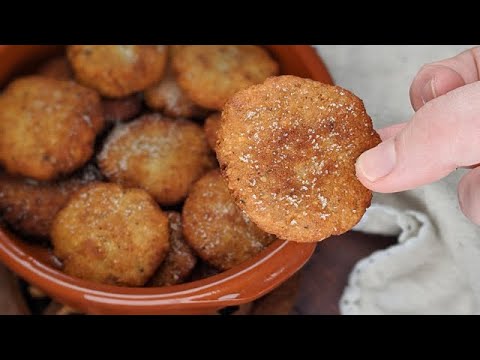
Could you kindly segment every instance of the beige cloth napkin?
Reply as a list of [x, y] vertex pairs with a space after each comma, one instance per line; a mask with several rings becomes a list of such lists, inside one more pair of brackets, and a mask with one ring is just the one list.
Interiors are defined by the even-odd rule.
[[[349, 282], [340, 301], [341, 314], [480, 314], [480, 228], [469, 222], [460, 211], [456, 195], [457, 184], [464, 170], [459, 170], [439, 182], [410, 191], [394, 194], [374, 194], [373, 204], [356, 228], [360, 231], [389, 235], [398, 235], [399, 244], [373, 254], [357, 263], [350, 275]], [[407, 120], [413, 113], [409, 101], [408, 92], [411, 81], [422, 65], [429, 62], [453, 56], [472, 45], [426, 46], [346, 46], [316, 45], [337, 84], [351, 90], [364, 100], [367, 111], [371, 116], [376, 129]]]

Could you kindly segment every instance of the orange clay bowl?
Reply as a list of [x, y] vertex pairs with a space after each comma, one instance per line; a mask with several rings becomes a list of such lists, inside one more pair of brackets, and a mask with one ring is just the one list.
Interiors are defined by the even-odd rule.
[[[303, 266], [311, 256], [315, 248], [316, 243], [307, 243], [303, 244], [278, 240], [258, 255], [243, 263], [223, 273], [204, 279], [179, 285], [157, 288], [137, 288], [112, 286], [94, 283], [69, 276], [59, 271], [49, 250], [25, 243], [0, 227], [0, 260], [15, 273], [40, 289], [57, 301], [87, 314], [202, 314], [211, 313], [224, 307], [251, 302], [271, 291], [289, 278]], [[321, 60], [311, 46], [291, 45], [286, 46], [272, 45], [266, 47], [281, 65], [281, 73], [306, 77], [327, 83], [332, 83], [331, 78]], [[46, 58], [61, 51], [61, 46], [11, 46], [0, 46], [0, 86], [4, 85], [14, 76], [25, 71]]]

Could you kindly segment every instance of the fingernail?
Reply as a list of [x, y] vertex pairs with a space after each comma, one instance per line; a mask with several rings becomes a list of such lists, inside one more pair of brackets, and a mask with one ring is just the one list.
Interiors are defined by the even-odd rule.
[[431, 78], [424, 86], [421, 92], [421, 97], [423, 104], [425, 104], [436, 97], [435, 84], [435, 78]]
[[356, 165], [357, 175], [363, 176], [371, 182], [374, 182], [387, 175], [394, 169], [396, 162], [396, 153], [393, 139], [384, 142], [362, 154], [358, 159]]

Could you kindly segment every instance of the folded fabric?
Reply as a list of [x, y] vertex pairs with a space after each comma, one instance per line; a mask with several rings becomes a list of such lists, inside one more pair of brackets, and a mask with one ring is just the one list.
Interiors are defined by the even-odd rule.
[[[375, 194], [370, 208], [355, 230], [371, 233], [398, 236], [398, 244], [384, 250], [378, 251], [357, 263], [350, 275], [349, 282], [340, 301], [341, 314], [480, 314], [480, 228], [468, 221], [460, 211], [456, 193], [457, 183], [466, 170], [458, 170], [441, 181], [410, 191], [393, 194]], [[471, 46], [344, 46], [316, 45], [318, 50], [324, 59], [337, 84], [351, 90], [364, 100], [367, 110], [372, 117], [376, 128], [380, 128], [409, 119], [412, 114], [408, 99], [408, 89], [415, 74], [424, 63], [453, 56]]]

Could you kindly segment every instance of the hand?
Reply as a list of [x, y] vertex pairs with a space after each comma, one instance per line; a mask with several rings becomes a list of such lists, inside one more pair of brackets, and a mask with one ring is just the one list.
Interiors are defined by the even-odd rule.
[[408, 122], [394, 125], [378, 131], [383, 141], [380, 145], [362, 154], [357, 161], [356, 170], [359, 180], [368, 188], [374, 191], [385, 193], [396, 192], [410, 189], [439, 180], [460, 167], [472, 168], [461, 180], [458, 186], [458, 195], [461, 208], [465, 215], [476, 224], [480, 224], [480, 166], [480, 126], [480, 47], [464, 52], [453, 58], [430, 64], [423, 67], [416, 76], [410, 88], [410, 99], [416, 113]]

